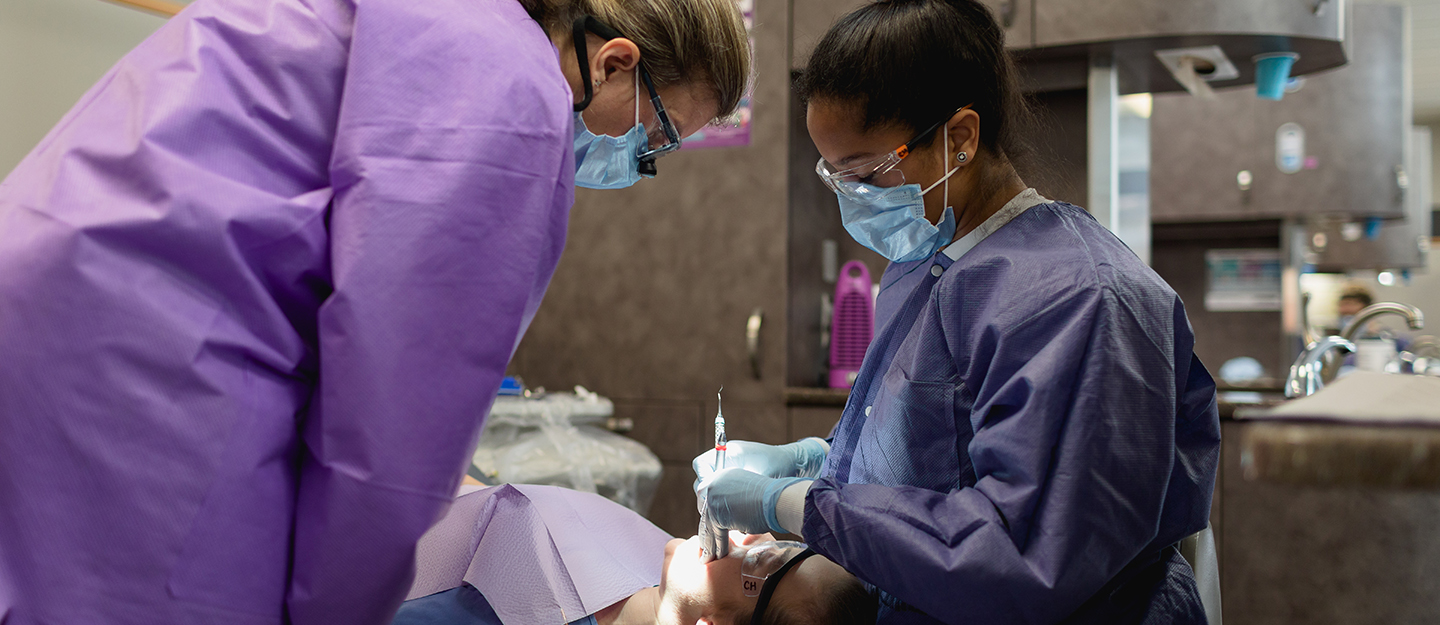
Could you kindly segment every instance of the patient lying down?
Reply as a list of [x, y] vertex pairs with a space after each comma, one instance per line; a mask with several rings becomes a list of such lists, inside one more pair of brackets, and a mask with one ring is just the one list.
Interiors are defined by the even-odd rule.
[[775, 542], [774, 537], [733, 534], [731, 555], [708, 564], [702, 563], [698, 539], [673, 539], [636, 513], [596, 495], [547, 486], [509, 485], [480, 489], [458, 497], [445, 517], [422, 538], [417, 549], [417, 575], [412, 591], [393, 621], [394, 625], [528, 625], [536, 623], [691, 625], [697, 623], [748, 625], [760, 601], [763, 614], [753, 622], [770, 624], [875, 623], [875, 602], [862, 583], [831, 561], [808, 552], [798, 543]]

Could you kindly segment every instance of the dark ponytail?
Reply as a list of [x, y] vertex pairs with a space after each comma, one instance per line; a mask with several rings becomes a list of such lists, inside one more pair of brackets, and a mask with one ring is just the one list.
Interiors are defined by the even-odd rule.
[[[812, 52], [806, 69], [799, 78], [798, 89], [802, 105], [818, 98], [856, 105], [863, 114], [862, 129], [898, 125], [917, 132], [945, 119], [967, 103], [980, 117], [980, 144], [994, 155], [1013, 162], [1024, 153], [1021, 137], [1034, 118], [1019, 89], [1016, 66], [1004, 46], [1004, 34], [987, 7], [974, 0], [879, 0], [849, 13], [832, 26]], [[919, 145], [928, 145], [935, 136], [921, 138]]]

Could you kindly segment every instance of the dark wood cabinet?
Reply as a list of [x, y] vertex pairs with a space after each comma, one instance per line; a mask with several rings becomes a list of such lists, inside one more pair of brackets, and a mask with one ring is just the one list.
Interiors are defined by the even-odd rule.
[[1017, 49], [1029, 48], [1035, 44], [1034, 30], [1034, 0], [980, 0], [981, 4], [986, 5], [1004, 29], [1006, 34], [1006, 48]]
[[1151, 218], [1156, 223], [1213, 220], [1256, 219], [1266, 211], [1256, 203], [1255, 177], [1261, 167], [1257, 137], [1260, 133], [1257, 116], [1258, 102], [1252, 90], [1218, 93], [1216, 100], [1204, 100], [1185, 93], [1153, 95], [1150, 133], [1151, 141]]
[[1290, 36], [1323, 39], [1336, 38], [1343, 30], [1342, 8], [1345, 3], [1339, 0], [1273, 0], [1262, 2], [1251, 0], [1175, 0], [1159, 2], [1152, 0], [1034, 0], [1035, 45], [1045, 47], [1156, 37], [1174, 37], [1178, 48], [1184, 46], [1183, 37], [1218, 33], [1232, 35], [1285, 33]]
[[[1399, 180], [1405, 163], [1405, 145], [1410, 131], [1409, 76], [1405, 10], [1399, 5], [1356, 4], [1353, 8], [1353, 33], [1349, 65], [1340, 69], [1304, 78], [1299, 89], [1278, 102], [1257, 100], [1259, 167], [1268, 174], [1257, 189], [1259, 204], [1284, 208], [1290, 214], [1337, 214], [1395, 217], [1404, 215], [1405, 191]], [[1276, 135], [1287, 123], [1299, 126], [1305, 133], [1305, 155], [1300, 172], [1280, 174]]]
[[[802, 69], [808, 60], [809, 54], [818, 41], [838, 18], [861, 6], [868, 4], [870, 0], [790, 0], [792, 7], [791, 68]], [[978, 0], [989, 8], [1006, 31], [1006, 43], [1008, 48], [1026, 48], [1033, 45], [1032, 17], [1034, 0]]]
[[1440, 617], [1440, 533], [1435, 532], [1435, 520], [1440, 513], [1440, 494], [1434, 491], [1347, 487], [1298, 486], [1247, 480], [1242, 465], [1241, 436], [1247, 422], [1222, 422], [1222, 465], [1216, 501], [1212, 506], [1212, 525], [1216, 526], [1220, 563], [1224, 622], [1230, 625], [1296, 625], [1312, 623], [1341, 623], [1360, 625], [1399, 623], [1435, 623]]
[[[1404, 215], [1406, 193], [1401, 183], [1411, 114], [1407, 98], [1406, 27], [1403, 6], [1359, 4], [1352, 7], [1353, 25], [1348, 66], [1305, 77], [1280, 101], [1259, 100], [1252, 87], [1221, 91], [1212, 101], [1177, 93], [1154, 96], [1151, 121], [1152, 165], [1152, 219], [1157, 223], [1320, 216], [1328, 215], [1396, 218]], [[1278, 157], [1281, 131], [1291, 129], [1303, 131], [1303, 149], [1291, 164]]]

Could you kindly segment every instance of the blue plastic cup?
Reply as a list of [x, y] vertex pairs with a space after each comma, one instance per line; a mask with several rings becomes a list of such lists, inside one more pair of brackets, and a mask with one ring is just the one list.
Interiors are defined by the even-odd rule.
[[1299, 57], [1298, 53], [1288, 52], [1278, 52], [1258, 55], [1252, 58], [1256, 68], [1256, 84], [1257, 94], [1259, 98], [1277, 101], [1282, 99], [1289, 79], [1292, 66]]

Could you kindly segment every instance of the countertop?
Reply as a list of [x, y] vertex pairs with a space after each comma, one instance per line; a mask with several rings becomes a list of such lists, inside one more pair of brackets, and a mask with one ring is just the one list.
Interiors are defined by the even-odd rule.
[[[1261, 389], [1227, 388], [1218, 392], [1220, 419], [1232, 419], [1237, 410], [1249, 408], [1261, 408], [1275, 405], [1285, 400], [1278, 389]], [[787, 406], [822, 406], [843, 407], [848, 399], [849, 389], [838, 389], [814, 387], [787, 387], [784, 394], [785, 402]]]
[[1275, 421], [1245, 420], [1242, 414], [1239, 424], [1240, 467], [1245, 480], [1304, 486], [1385, 488], [1431, 490], [1440, 489], [1440, 426], [1391, 425], [1308, 421]]
[[[1284, 399], [1277, 389], [1223, 389], [1217, 395], [1221, 420], [1238, 424], [1241, 469], [1245, 480], [1304, 486], [1440, 490], [1440, 426], [1393, 425], [1312, 421], [1272, 421], [1253, 418], [1268, 408], [1282, 403]], [[790, 387], [784, 392], [787, 405], [843, 407], [848, 397], [847, 389]]]
[[822, 406], [843, 407], [848, 400], [849, 389], [839, 389], [819, 387], [786, 387], [784, 393], [785, 402], [787, 406]]

